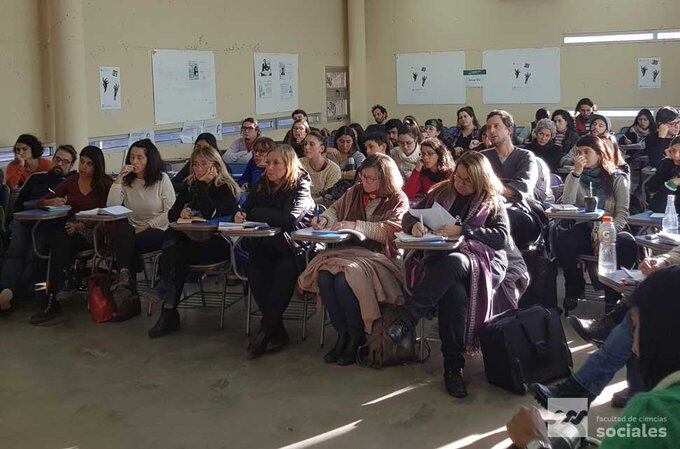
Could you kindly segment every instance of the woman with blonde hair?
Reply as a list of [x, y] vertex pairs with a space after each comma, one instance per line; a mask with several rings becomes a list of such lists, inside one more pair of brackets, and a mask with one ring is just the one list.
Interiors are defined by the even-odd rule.
[[394, 242], [394, 234], [401, 230], [401, 219], [409, 206], [408, 199], [402, 189], [403, 181], [396, 163], [388, 156], [381, 154], [373, 154], [366, 159], [359, 170], [359, 182], [348, 190], [322, 214], [312, 220], [312, 228], [317, 229], [354, 229], [367, 237], [362, 241], [354, 240], [335, 248], [324, 251], [313, 259], [298, 281], [303, 290], [319, 292], [338, 335], [337, 343], [324, 357], [325, 362], [346, 365], [355, 363], [357, 350], [365, 341], [365, 332], [371, 332], [373, 322], [380, 317], [379, 303], [403, 303], [403, 276], [395, 260], [397, 252]]
[[[160, 337], [180, 329], [180, 323], [177, 308], [183, 289], [189, 265], [214, 263], [224, 260], [229, 252], [229, 245], [221, 236], [213, 235], [201, 241], [192, 240], [187, 234], [168, 228], [160, 261], [160, 280], [155, 288], [146, 293], [150, 298], [163, 302], [163, 307], [157, 322], [148, 332], [150, 338]], [[168, 220], [172, 223], [180, 218], [185, 219], [200, 217], [206, 220], [232, 216], [238, 209], [239, 189], [238, 185], [229, 174], [225, 165], [217, 150], [211, 147], [200, 146], [195, 149], [190, 158], [191, 172], [183, 184], [174, 204], [168, 213]]]
[[267, 152], [265, 172], [248, 196], [240, 212], [235, 215], [235, 222], [251, 221], [264, 222], [271, 226], [280, 228], [281, 232], [272, 237], [246, 240], [244, 247], [249, 253], [247, 273], [254, 298], [263, 316], [260, 329], [248, 346], [247, 351], [251, 358], [259, 357], [269, 350], [279, 349], [287, 343], [289, 338], [283, 324], [283, 314], [288, 305], [294, 290], [297, 278], [304, 265], [304, 248], [290, 238], [290, 233], [307, 226], [314, 206], [310, 191], [311, 180], [308, 174], [301, 168], [294, 149], [290, 145], [282, 144]]
[[414, 287], [412, 295], [399, 319], [386, 332], [393, 341], [399, 342], [411, 333], [420, 319], [438, 312], [440, 336], [444, 361], [444, 382], [449, 395], [460, 398], [467, 395], [463, 374], [465, 351], [478, 349], [477, 332], [482, 323], [491, 316], [494, 309], [492, 301], [494, 291], [504, 278], [508, 267], [508, 251], [514, 251], [502, 195], [504, 188], [488, 160], [479, 152], [467, 151], [459, 158], [452, 178], [437, 185], [415, 208], [429, 208], [436, 202], [447, 210], [456, 220], [456, 224], [445, 225], [439, 229], [427, 229], [412, 215], [407, 212], [402, 222], [404, 232], [418, 237], [430, 232], [449, 238], [463, 238], [457, 249], [450, 251], [433, 251], [425, 254], [423, 275]]

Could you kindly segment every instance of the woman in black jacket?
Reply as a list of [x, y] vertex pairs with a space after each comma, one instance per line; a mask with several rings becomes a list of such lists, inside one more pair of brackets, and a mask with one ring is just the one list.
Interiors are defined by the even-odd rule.
[[235, 215], [235, 222], [251, 221], [265, 222], [271, 226], [281, 228], [281, 233], [269, 238], [249, 239], [246, 248], [249, 253], [247, 272], [253, 295], [263, 316], [260, 329], [248, 346], [247, 350], [251, 359], [260, 356], [268, 349], [272, 350], [280, 348], [288, 342], [289, 338], [283, 324], [283, 314], [289, 303], [294, 290], [296, 281], [304, 266], [303, 248], [291, 239], [290, 232], [309, 226], [309, 222], [314, 205], [311, 195], [311, 178], [300, 166], [294, 149], [289, 145], [283, 144], [267, 152], [265, 172], [249, 195], [241, 211]]
[[[178, 330], [180, 326], [177, 308], [188, 272], [188, 266], [194, 264], [212, 264], [228, 258], [229, 250], [228, 242], [218, 235], [196, 235], [167, 229], [160, 262], [160, 280], [154, 289], [147, 292], [147, 296], [163, 302], [163, 307], [157, 322], [148, 332], [149, 338], [157, 338]], [[183, 184], [174, 204], [168, 213], [168, 217], [170, 224], [181, 218], [185, 220], [200, 217], [207, 220], [234, 215], [238, 208], [239, 189], [238, 185], [229, 174], [225, 165], [217, 150], [211, 147], [198, 147], [193, 152], [190, 159], [191, 172]]]
[[566, 155], [575, 145], [579, 138], [579, 134], [576, 130], [574, 120], [570, 113], [563, 109], [559, 109], [554, 111], [551, 117], [556, 126], [555, 145], [561, 148], [562, 155]]
[[650, 211], [662, 213], [666, 208], [668, 195], [675, 195], [675, 201], [676, 211], [680, 210], [680, 196], [677, 191], [680, 181], [680, 136], [676, 136], [671, 142], [670, 146], [665, 150], [666, 158], [662, 159], [658, 165], [656, 171], [646, 184], [646, 188], [652, 196], [649, 206]]
[[670, 141], [680, 133], [680, 115], [678, 110], [670, 106], [666, 106], [659, 109], [656, 114], [657, 133], [649, 133], [645, 140], [645, 151], [649, 158], [649, 165], [656, 168], [663, 158], [665, 150], [670, 146]]

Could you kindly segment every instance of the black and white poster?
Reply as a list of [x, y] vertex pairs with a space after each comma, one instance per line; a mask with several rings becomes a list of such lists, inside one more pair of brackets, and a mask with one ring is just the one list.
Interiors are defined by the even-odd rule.
[[637, 71], [638, 89], [642, 89], [661, 88], [661, 63], [660, 58], [656, 57], [652, 58], [637, 58]]
[[121, 109], [121, 86], [120, 67], [99, 67], [100, 106], [102, 110]]
[[253, 67], [254, 71], [254, 81], [256, 113], [261, 114], [292, 111], [298, 107], [298, 55], [282, 53], [254, 53]]

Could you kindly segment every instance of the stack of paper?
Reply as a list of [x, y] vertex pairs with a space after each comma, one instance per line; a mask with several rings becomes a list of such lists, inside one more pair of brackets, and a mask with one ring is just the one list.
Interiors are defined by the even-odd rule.
[[676, 234], [672, 234], [662, 231], [657, 234], [658, 239], [663, 242], [676, 245], [680, 245], [680, 235]]
[[72, 206], [67, 205], [64, 205], [60, 206], [42, 206], [41, 209], [51, 212], [66, 212], [70, 210]]
[[554, 204], [550, 206], [553, 211], [577, 211], [578, 209], [575, 205], [569, 204]]
[[445, 237], [429, 233], [421, 237], [410, 235], [403, 232], [399, 232], [395, 234], [396, 239], [402, 242], [432, 242], [445, 241], [446, 239]]
[[262, 222], [246, 221], [241, 223], [229, 222], [218, 222], [218, 230], [240, 229], [251, 228], [264, 228], [269, 227], [269, 224]]
[[440, 230], [444, 225], [459, 224], [458, 220], [455, 218], [445, 209], [439, 204], [435, 202], [430, 209], [409, 209], [409, 214], [416, 218], [421, 219], [426, 228], [433, 230]]
[[132, 210], [123, 206], [112, 206], [105, 208], [98, 208], [82, 211], [78, 214], [83, 215], [109, 215], [111, 216], [128, 214], [133, 212]]

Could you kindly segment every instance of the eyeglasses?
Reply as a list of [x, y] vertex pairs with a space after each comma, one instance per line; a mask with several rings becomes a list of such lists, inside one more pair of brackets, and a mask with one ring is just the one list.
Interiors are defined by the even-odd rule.
[[208, 168], [212, 166], [212, 163], [206, 162], [192, 162], [192, 165], [191, 163], [192, 168]]
[[398, 144], [403, 147], [408, 147], [415, 146], [416, 143], [415, 140], [407, 142], [403, 141], [399, 140], [401, 141], [398, 141]]
[[251, 131], [257, 129], [254, 127], [242, 126], [241, 128], [241, 132]]
[[70, 165], [74, 162], [70, 160], [62, 158], [58, 156], [54, 156], [53, 158], [54, 162], [55, 162], [60, 165]]
[[377, 177], [372, 177], [365, 175], [363, 172], [359, 175], [362, 180], [370, 182], [375, 182], [379, 180], [379, 178]]
[[431, 125], [426, 125], [424, 129], [429, 132], [437, 131], [437, 128], [435, 126]]
[[470, 185], [472, 184], [472, 180], [469, 178], [463, 178], [459, 175], [456, 172], [454, 175], [454, 178], [464, 184]]

